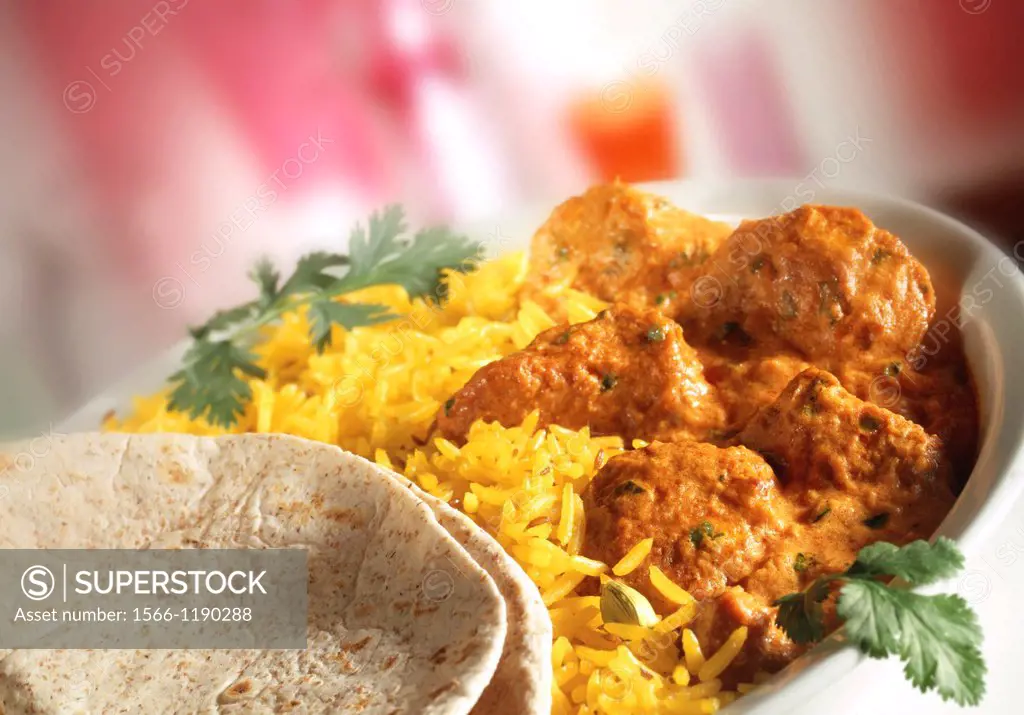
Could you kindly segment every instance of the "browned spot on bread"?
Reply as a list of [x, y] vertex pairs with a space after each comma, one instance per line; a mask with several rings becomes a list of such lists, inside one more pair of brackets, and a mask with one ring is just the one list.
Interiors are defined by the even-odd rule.
[[461, 664], [464, 662], [473, 654], [474, 650], [473, 648], [464, 648], [461, 654], [456, 661], [456, 664]]
[[189, 473], [179, 465], [175, 464], [169, 467], [167, 474], [167, 480], [172, 483], [179, 484], [188, 484], [191, 480]]
[[367, 636], [362, 639], [353, 643], [345, 644], [341, 646], [341, 650], [348, 652], [358, 652], [364, 649], [371, 640], [371, 636]]
[[344, 653], [337, 653], [332, 659], [338, 662], [342, 672], [351, 674], [359, 671], [356, 665], [348, 655]]
[[253, 687], [252, 681], [249, 679], [245, 679], [235, 683], [228, 689], [226, 694], [231, 697], [240, 697], [252, 691]]
[[435, 689], [428, 694], [428, 698], [431, 700], [436, 700], [442, 695], [453, 690], [457, 687], [457, 682], [452, 681]]
[[437, 612], [439, 609], [438, 603], [431, 602], [427, 605], [423, 605], [417, 604], [413, 612], [415, 616], [425, 615]]
[[340, 524], [348, 524], [357, 529], [361, 528], [365, 526], [365, 519], [361, 512], [353, 509], [329, 508], [324, 512], [324, 516], [330, 520]]

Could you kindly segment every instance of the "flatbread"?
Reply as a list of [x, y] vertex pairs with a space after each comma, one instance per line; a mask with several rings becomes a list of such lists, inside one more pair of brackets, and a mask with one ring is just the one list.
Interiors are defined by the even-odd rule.
[[463, 513], [409, 483], [410, 488], [433, 510], [439, 522], [492, 577], [506, 602], [508, 629], [501, 659], [491, 682], [472, 711], [472, 715], [549, 715], [552, 707], [552, 672], [550, 664], [553, 633], [550, 617], [538, 589], [522, 569], [495, 540]]
[[[25, 445], [0, 450], [0, 483], [8, 488], [0, 506], [0, 548], [117, 548], [168, 547], [196, 540], [202, 548], [307, 548], [310, 557], [308, 650], [264, 650], [26, 650], [0, 651], [0, 712], [8, 714], [156, 712], [167, 713], [333, 713], [458, 715], [472, 711], [496, 669], [506, 633], [506, 607], [492, 579], [436, 521], [431, 510], [400, 482], [372, 463], [328, 445], [281, 435], [243, 435], [214, 438], [167, 435], [83, 435], [55, 438], [47, 454], [24, 461]], [[421, 609], [425, 582], [440, 567], [450, 572], [450, 596]], [[353, 668], [351, 655], [369, 636], [373, 657]]]

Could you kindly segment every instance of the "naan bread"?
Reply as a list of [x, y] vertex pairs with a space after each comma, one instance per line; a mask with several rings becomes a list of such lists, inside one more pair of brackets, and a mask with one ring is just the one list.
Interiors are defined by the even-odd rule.
[[[506, 635], [506, 608], [493, 580], [437, 522], [432, 511], [402, 482], [370, 462], [327, 445], [280, 435], [245, 435], [211, 438], [171, 435], [82, 435], [56, 438], [45, 454], [27, 461], [25, 444], [0, 449], [0, 483], [8, 488], [0, 506], [0, 548], [164, 548], [195, 542], [202, 548], [306, 548], [310, 554], [308, 650], [268, 650], [0, 650], [0, 711], [6, 715], [74, 713], [331, 713], [452, 715], [471, 712], [496, 670]], [[427, 587], [441, 572], [450, 591], [440, 597]]]
[[552, 641], [552, 624], [546, 607], [537, 588], [522, 569], [500, 545], [467, 516], [410, 483], [410, 488], [431, 507], [440, 523], [492, 577], [505, 600], [507, 612], [508, 628], [503, 654], [492, 680], [473, 709], [471, 715], [549, 715], [552, 707], [552, 671], [550, 665]]

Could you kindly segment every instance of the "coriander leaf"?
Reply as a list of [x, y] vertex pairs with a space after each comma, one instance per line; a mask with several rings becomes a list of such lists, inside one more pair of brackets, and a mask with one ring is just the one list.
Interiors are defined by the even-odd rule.
[[877, 530], [885, 527], [888, 522], [890, 515], [886, 512], [882, 512], [863, 519], [862, 523], [869, 528]]
[[779, 608], [776, 618], [776, 623], [788, 636], [793, 641], [800, 644], [820, 641], [824, 635], [823, 614], [820, 604], [806, 605], [801, 594], [791, 594], [775, 601]]
[[234, 308], [218, 311], [202, 326], [190, 328], [189, 331], [193, 338], [200, 339], [204, 338], [211, 333], [223, 331], [238, 323], [248, 320], [255, 314], [257, 307], [256, 302], [249, 302]]
[[665, 340], [666, 336], [666, 329], [662, 326], [655, 325], [648, 329], [645, 335], [646, 342], [661, 342]]
[[795, 641], [801, 643], [819, 639], [824, 634], [820, 602], [828, 595], [828, 583], [842, 580], [835, 612], [845, 624], [846, 636], [869, 656], [879, 658], [896, 654], [905, 662], [905, 676], [921, 690], [936, 689], [944, 699], [952, 699], [962, 705], [978, 703], [983, 695], [985, 668], [980, 649], [982, 635], [976, 618], [966, 602], [958, 596], [917, 594], [879, 581], [880, 576], [898, 576], [911, 583], [926, 584], [951, 576], [963, 566], [963, 556], [952, 541], [941, 537], [933, 544], [920, 540], [902, 547], [879, 542], [861, 549], [854, 564], [846, 572], [817, 578], [805, 592], [785, 595], [774, 603], [779, 609], [775, 622]]
[[827, 578], [819, 578], [804, 592], [789, 594], [776, 600], [774, 604], [780, 608], [775, 622], [794, 642], [802, 644], [819, 641], [824, 637], [824, 616], [821, 604], [829, 595], [829, 582]]
[[323, 252], [314, 252], [300, 258], [292, 275], [280, 290], [281, 296], [289, 296], [300, 293], [326, 289], [339, 281], [339, 277], [329, 273], [328, 270], [349, 264], [349, 259], [346, 255]]
[[714, 527], [710, 522], [705, 520], [692, 529], [689, 532], [690, 540], [694, 547], [699, 549], [705, 537], [713, 537], [714, 533]]
[[254, 355], [237, 347], [227, 340], [216, 341], [200, 338], [189, 348], [184, 357], [184, 367], [169, 378], [175, 384], [169, 398], [168, 407], [173, 410], [187, 411], [193, 419], [204, 416], [213, 424], [228, 428], [234, 424], [244, 405], [252, 396], [250, 386], [238, 376], [236, 370], [253, 377], [264, 378], [266, 373], [256, 364]]
[[412, 298], [420, 297], [439, 305], [444, 298], [443, 287], [443, 271], [448, 270], [464, 271], [483, 258], [481, 245], [462, 236], [456, 235], [443, 228], [435, 228], [418, 232], [412, 241], [400, 256], [381, 265], [375, 272], [379, 282], [401, 285]]
[[[961, 705], [977, 705], [985, 693], [984, 677], [987, 671], [981, 651], [982, 633], [975, 614], [961, 597], [953, 595], [941, 595], [926, 597], [911, 594], [926, 601], [902, 614], [902, 629], [904, 633], [916, 632], [918, 637], [905, 643], [901, 656], [906, 662], [904, 673], [922, 691], [935, 687], [944, 700], [950, 698]], [[917, 627], [912, 631], [910, 627], [912, 621]]]
[[361, 226], [355, 228], [350, 237], [349, 248], [351, 260], [350, 269], [342, 281], [348, 291], [375, 284], [393, 284], [402, 286], [411, 298], [422, 297], [439, 304], [442, 299], [442, 272], [447, 269], [464, 270], [473, 262], [482, 258], [482, 246], [452, 233], [446, 227], [421, 230], [408, 242], [400, 239], [406, 228], [401, 209], [395, 205], [371, 216], [368, 231]]
[[847, 573], [851, 575], [889, 575], [899, 577], [913, 585], [925, 585], [953, 576], [963, 568], [964, 564], [963, 556], [952, 541], [944, 537], [939, 537], [933, 545], [921, 539], [901, 547], [885, 542], [876, 543], [861, 549], [854, 564]]
[[635, 482], [631, 480], [628, 480], [616, 486], [613, 493], [617, 496], [626, 494], [631, 495], [643, 494], [647, 491]]
[[376, 304], [353, 304], [341, 303], [328, 298], [320, 298], [313, 301], [308, 307], [308, 317], [310, 325], [310, 338], [319, 352], [331, 343], [331, 327], [336, 324], [347, 329], [384, 322], [395, 318], [387, 306]]
[[381, 212], [374, 212], [369, 219], [369, 229], [368, 233], [361, 225], [356, 225], [350, 235], [349, 244], [349, 254], [351, 261], [351, 276], [356, 277], [368, 274], [387, 260], [392, 258], [403, 246], [400, 237], [406, 230], [403, 210], [397, 205], [386, 206]]
[[258, 261], [248, 275], [259, 286], [260, 294], [258, 300], [250, 301], [234, 308], [218, 311], [205, 323], [201, 326], [189, 329], [190, 334], [197, 339], [206, 337], [212, 333], [224, 331], [239, 323], [251, 319], [261, 310], [265, 310], [271, 306], [278, 296], [277, 287], [280, 276], [268, 259], [263, 258]]
[[258, 285], [260, 293], [257, 303], [262, 307], [270, 307], [278, 297], [278, 284], [280, 280], [280, 275], [268, 258], [264, 257], [257, 261], [249, 276]]
[[280, 321], [283, 315], [306, 306], [312, 344], [320, 351], [330, 343], [333, 324], [351, 328], [394, 319], [385, 306], [336, 302], [338, 296], [375, 285], [400, 285], [411, 295], [440, 304], [445, 297], [445, 270], [467, 270], [473, 260], [481, 256], [481, 246], [440, 228], [418, 232], [410, 243], [402, 237], [406, 228], [400, 207], [390, 207], [371, 216], [366, 230], [357, 226], [351, 234], [350, 256], [328, 252], [314, 252], [299, 259], [291, 276], [282, 285], [281, 276], [267, 259], [261, 260], [249, 274], [260, 290], [257, 298], [235, 308], [218, 312], [206, 323], [189, 331], [195, 342], [187, 354], [184, 368], [172, 376], [171, 409], [188, 412], [194, 417], [205, 414], [214, 422], [226, 427], [232, 426], [252, 393], [236, 371], [252, 375], [263, 375], [248, 349], [259, 337], [260, 328]]
[[935, 688], [944, 699], [951, 698], [961, 705], [976, 705], [981, 699], [985, 691], [984, 678], [986, 670], [980, 651], [982, 636], [976, 617], [964, 600], [958, 596], [948, 595], [927, 596], [889, 587], [879, 581], [857, 578], [842, 586], [836, 612], [845, 620], [847, 637], [869, 655], [876, 658], [897, 654], [905, 663], [905, 676], [922, 691]]
[[882, 422], [876, 417], [872, 415], [866, 414], [860, 417], [859, 423], [859, 427], [866, 432], [875, 432], [882, 426]]
[[899, 619], [898, 608], [905, 604], [900, 597], [907, 593], [893, 591], [896, 597], [889, 599], [878, 596], [877, 591], [889, 592], [888, 586], [878, 580], [851, 580], [841, 588], [837, 612], [845, 622], [848, 637], [860, 647], [862, 651], [875, 658], [897, 653], [900, 635], [898, 631]]

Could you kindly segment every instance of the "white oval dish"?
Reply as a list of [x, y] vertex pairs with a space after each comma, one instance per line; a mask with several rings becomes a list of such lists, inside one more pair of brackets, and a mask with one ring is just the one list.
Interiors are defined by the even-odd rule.
[[[979, 394], [982, 436], [978, 462], [965, 489], [938, 532], [955, 540], [969, 554], [1005, 519], [1024, 486], [1024, 375], [1013, 372], [1013, 365], [1024, 366], [1024, 279], [1013, 260], [971, 228], [943, 214], [907, 200], [848, 190], [820, 189], [813, 197], [813, 203], [860, 207], [876, 224], [899, 236], [930, 271], [940, 300], [936, 322], [960, 314], [966, 352]], [[793, 196], [799, 180], [767, 180], [662, 182], [641, 186], [692, 212], [733, 222], [779, 213], [798, 205]], [[841, 633], [831, 637], [760, 688], [736, 702], [726, 712], [759, 715], [789, 711], [849, 673], [864, 659], [855, 649], [844, 646]], [[96, 429], [107, 411], [127, 409], [131, 395], [156, 391], [176, 368], [185, 347], [184, 342], [70, 416], [59, 427], [64, 431]], [[533, 233], [560, 200], [523, 209], [496, 221], [469, 227], [466, 231], [494, 251], [525, 250]], [[952, 589], [952, 584], [940, 584], [937, 588]]]

